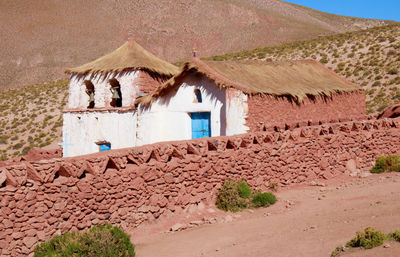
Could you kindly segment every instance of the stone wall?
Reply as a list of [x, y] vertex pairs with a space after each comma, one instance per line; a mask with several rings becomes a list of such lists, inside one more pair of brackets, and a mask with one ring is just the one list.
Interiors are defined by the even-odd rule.
[[290, 123], [299, 123], [300, 126], [308, 123], [317, 124], [321, 121], [322, 123], [355, 120], [365, 118], [366, 110], [364, 90], [354, 92], [348, 93], [335, 94], [331, 97], [324, 97], [318, 96], [313, 99], [309, 98], [305, 98], [303, 102], [299, 105], [292, 101], [286, 97], [277, 97], [266, 95], [261, 95], [249, 96], [247, 100], [248, 104], [248, 114], [246, 124], [252, 132], [257, 131], [264, 124], [267, 128], [279, 124], [284, 125]]
[[321, 179], [327, 179], [359, 170], [368, 172], [378, 155], [400, 153], [400, 118], [387, 120], [360, 121], [299, 128], [280, 132], [260, 132], [228, 137], [207, 138], [187, 141], [167, 142], [144, 146], [98, 153], [79, 157], [27, 162], [0, 168], [0, 256], [25, 256], [31, 254], [36, 244], [66, 231], [88, 228], [93, 225], [107, 221], [120, 226], [125, 229], [135, 227], [145, 222], [184, 211], [200, 204], [214, 204], [217, 191], [225, 179], [246, 179], [250, 185], [263, 190], [268, 188], [269, 183], [276, 183], [281, 186]]

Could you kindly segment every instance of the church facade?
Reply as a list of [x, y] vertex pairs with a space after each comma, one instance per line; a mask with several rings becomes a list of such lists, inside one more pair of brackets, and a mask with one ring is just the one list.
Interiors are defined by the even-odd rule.
[[175, 66], [156, 57], [144, 49], [134, 41], [129, 41], [113, 52], [92, 62], [66, 71], [70, 74], [69, 95], [67, 107], [63, 112], [63, 156], [68, 157], [92, 153], [105, 150], [136, 146], [137, 113], [135, 106], [135, 100], [140, 96], [148, 93], [155, 89], [178, 71]]

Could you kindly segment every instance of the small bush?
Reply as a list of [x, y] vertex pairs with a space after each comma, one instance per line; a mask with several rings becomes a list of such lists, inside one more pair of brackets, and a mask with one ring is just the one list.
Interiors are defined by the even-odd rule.
[[45, 242], [35, 247], [34, 253], [34, 257], [55, 256], [59, 257], [68, 256], [102, 256], [107, 257], [111, 256], [120, 257], [135, 257], [134, 246], [130, 241], [130, 237], [117, 227], [107, 224], [95, 226], [88, 230], [68, 233], [52, 238], [49, 242]]
[[381, 156], [376, 159], [375, 166], [371, 169], [371, 173], [379, 173], [395, 171], [400, 172], [400, 156], [396, 155], [390, 155], [388, 156]]
[[376, 87], [381, 86], [381, 82], [379, 81], [375, 81], [372, 85], [372, 87]]
[[240, 210], [248, 207], [248, 204], [246, 200], [239, 195], [238, 185], [235, 181], [227, 180], [219, 190], [219, 191], [216, 204], [218, 208], [223, 210], [228, 211], [236, 212]]
[[268, 206], [275, 203], [277, 200], [273, 194], [269, 193], [262, 193], [257, 191], [254, 195], [252, 192], [252, 190], [248, 184], [244, 181], [237, 183], [235, 181], [227, 180], [220, 189], [217, 198], [216, 204], [218, 208], [226, 211], [230, 211], [235, 212], [247, 208], [267, 207]]
[[238, 184], [238, 190], [240, 197], [245, 198], [250, 198], [252, 194], [252, 191], [250, 187], [247, 183], [243, 181]]
[[271, 193], [266, 192], [264, 193], [259, 193], [255, 194], [252, 200], [252, 205], [253, 203], [254, 207], [267, 207], [275, 203], [276, 201], [276, 196]]
[[388, 237], [393, 240], [398, 241], [396, 242], [400, 242], [400, 230], [397, 230], [391, 233], [389, 233]]
[[393, 68], [389, 70], [388, 73], [388, 74], [393, 75], [394, 75], [398, 74], [398, 70], [395, 68]]
[[385, 235], [381, 232], [372, 228], [369, 227], [364, 230], [364, 232], [357, 232], [357, 236], [348, 242], [347, 242], [346, 246], [351, 247], [362, 247], [366, 249], [369, 249], [382, 245], [385, 239]]

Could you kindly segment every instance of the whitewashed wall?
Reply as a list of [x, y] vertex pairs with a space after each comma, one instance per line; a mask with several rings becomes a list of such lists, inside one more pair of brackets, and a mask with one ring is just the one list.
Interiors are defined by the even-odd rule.
[[[69, 90], [68, 109], [86, 109], [89, 103], [89, 97], [86, 93], [86, 86], [84, 83], [85, 80], [90, 80], [93, 84], [95, 88], [95, 107], [110, 107], [112, 93], [110, 89], [111, 87], [108, 80], [114, 77], [114, 74], [109, 74], [104, 77], [103, 75], [96, 75], [91, 79], [91, 75], [81, 76], [72, 75], [70, 81]], [[130, 72], [122, 73], [115, 76], [115, 77], [119, 82], [121, 86], [122, 102], [122, 107], [133, 106], [135, 100], [139, 93], [139, 89], [137, 85], [135, 85], [135, 79], [137, 78], [140, 71], [132, 71]]]
[[[143, 145], [161, 141], [182, 140], [192, 139], [192, 135], [191, 118], [190, 113], [195, 112], [211, 112], [211, 136], [219, 136], [245, 133], [245, 117], [243, 105], [243, 94], [237, 94], [238, 99], [229, 99], [229, 105], [227, 110], [226, 100], [226, 89], [219, 89], [215, 83], [203, 76], [199, 77], [187, 76], [180, 87], [176, 90], [156, 100], [149, 109], [139, 108], [138, 112], [137, 145]], [[202, 103], [196, 103], [195, 89], [200, 89], [202, 96]], [[229, 122], [232, 127], [227, 131], [226, 117], [228, 111]]]
[[71, 143], [72, 146], [63, 147], [63, 157], [69, 157], [97, 152], [99, 151], [99, 147], [95, 142], [103, 141], [107, 141], [111, 143], [111, 148], [114, 149], [132, 147], [136, 145], [136, 115], [134, 111], [121, 113], [104, 111], [100, 112], [68, 112], [63, 114], [63, 138], [67, 138], [67, 143]]
[[250, 130], [246, 123], [246, 118], [248, 113], [247, 96], [246, 94], [239, 90], [231, 88], [226, 90], [226, 134], [227, 136], [245, 133]]

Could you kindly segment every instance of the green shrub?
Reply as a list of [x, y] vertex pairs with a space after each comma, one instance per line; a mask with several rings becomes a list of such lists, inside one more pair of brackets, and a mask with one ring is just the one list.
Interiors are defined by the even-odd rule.
[[397, 230], [391, 233], [389, 233], [388, 237], [393, 240], [398, 241], [396, 242], [400, 242], [400, 230]]
[[239, 195], [238, 185], [235, 181], [227, 180], [219, 190], [216, 203], [217, 207], [222, 210], [236, 212], [240, 210], [248, 207], [248, 204], [246, 200]]
[[79, 256], [102, 256], [106, 257], [110, 256], [121, 257], [135, 257], [134, 246], [130, 241], [130, 237], [117, 227], [107, 224], [95, 226], [88, 230], [68, 233], [54, 237], [49, 242], [45, 242], [35, 247], [34, 254], [35, 257], [53, 256], [56, 257]]
[[388, 74], [393, 75], [394, 75], [398, 74], [398, 70], [395, 68], [393, 68], [389, 70], [388, 73]]
[[240, 197], [245, 198], [250, 198], [252, 195], [252, 191], [250, 187], [247, 183], [243, 181], [238, 184], [238, 190]]
[[244, 181], [237, 183], [231, 180], [227, 180], [220, 189], [217, 198], [216, 204], [218, 208], [226, 211], [230, 211], [235, 212], [250, 207], [254, 208], [261, 207], [266, 207], [276, 202], [276, 198], [273, 194], [269, 193], [263, 193], [257, 192], [253, 195], [252, 190], [248, 184]]
[[371, 169], [371, 173], [379, 173], [395, 171], [400, 172], [400, 156], [396, 155], [389, 155], [387, 156], [381, 156], [376, 159], [375, 166]]
[[364, 232], [357, 232], [357, 236], [348, 242], [347, 242], [346, 246], [351, 247], [364, 247], [365, 249], [369, 249], [382, 245], [385, 239], [385, 235], [381, 232], [372, 228], [369, 227], [364, 230]]
[[276, 196], [271, 193], [266, 192], [264, 193], [258, 193], [253, 196], [252, 202], [255, 208], [256, 207], [266, 207], [271, 205], [275, 203], [276, 201]]
[[379, 81], [375, 81], [372, 85], [372, 87], [377, 87], [381, 85], [381, 82]]

